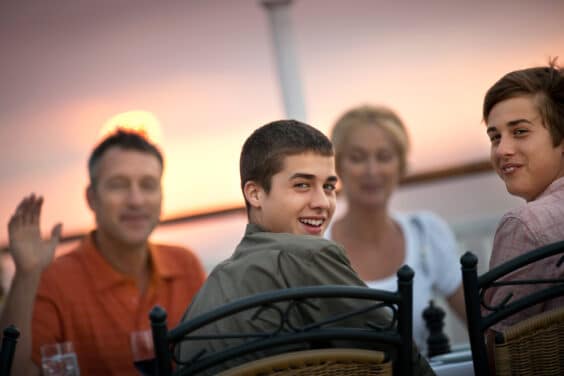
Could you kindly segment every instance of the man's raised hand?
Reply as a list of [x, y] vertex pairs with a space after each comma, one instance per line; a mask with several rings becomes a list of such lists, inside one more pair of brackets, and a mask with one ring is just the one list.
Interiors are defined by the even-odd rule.
[[12, 254], [16, 267], [16, 271], [25, 272], [43, 270], [53, 259], [56, 246], [58, 245], [61, 234], [62, 224], [60, 223], [54, 226], [49, 239], [42, 239], [40, 231], [40, 217], [43, 198], [32, 194], [23, 199], [12, 216], [8, 224], [9, 244], [10, 253]]

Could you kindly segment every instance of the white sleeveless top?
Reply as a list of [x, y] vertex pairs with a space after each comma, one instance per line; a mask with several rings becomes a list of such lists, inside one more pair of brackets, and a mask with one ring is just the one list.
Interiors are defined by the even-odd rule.
[[[404, 236], [406, 250], [405, 259], [403, 263], [409, 265], [415, 272], [413, 288], [413, 338], [421, 352], [425, 351], [428, 334], [422, 314], [434, 292], [445, 297], [452, 295], [461, 283], [461, 274], [456, 240], [452, 231], [445, 221], [432, 212], [417, 212], [408, 214], [392, 213], [391, 217], [400, 227]], [[381, 280], [365, 281], [368, 287], [389, 291], [397, 291], [397, 277], [395, 273]], [[332, 223], [326, 230], [325, 236], [331, 240]]]

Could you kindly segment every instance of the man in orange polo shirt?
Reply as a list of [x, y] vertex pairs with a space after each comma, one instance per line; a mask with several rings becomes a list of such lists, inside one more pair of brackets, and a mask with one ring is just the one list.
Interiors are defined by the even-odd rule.
[[148, 238], [159, 221], [162, 199], [161, 180], [164, 161], [159, 150], [138, 133], [119, 130], [99, 144], [94, 150], [89, 161], [90, 184], [86, 191], [88, 204], [95, 216], [97, 228], [83, 240], [76, 250], [52, 260], [61, 232], [61, 224], [54, 226], [50, 240], [41, 240], [39, 227], [42, 198], [33, 194], [23, 199], [9, 222], [9, 247], [16, 266], [16, 271], [0, 322], [2, 326], [14, 323], [21, 331], [22, 335], [18, 344], [13, 369], [19, 375], [39, 375], [41, 361], [40, 348], [42, 344], [73, 342], [82, 375], [137, 375], [133, 362], [130, 338], [132, 332], [149, 329], [148, 311], [157, 303], [167, 309], [171, 326], [176, 324], [205, 279], [205, 274], [200, 262], [189, 250], [178, 247], [150, 244]]

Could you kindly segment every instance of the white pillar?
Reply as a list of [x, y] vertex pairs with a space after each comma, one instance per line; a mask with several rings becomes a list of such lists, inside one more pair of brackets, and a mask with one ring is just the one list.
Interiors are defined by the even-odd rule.
[[305, 103], [302, 90], [297, 61], [293, 40], [290, 18], [290, 8], [291, 0], [262, 0], [263, 5], [267, 11], [269, 18], [278, 74], [280, 82], [285, 109], [286, 117], [302, 121], [306, 121]]

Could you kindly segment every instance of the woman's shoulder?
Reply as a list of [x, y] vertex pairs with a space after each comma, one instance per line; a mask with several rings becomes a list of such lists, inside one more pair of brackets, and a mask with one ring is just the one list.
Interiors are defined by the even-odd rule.
[[437, 262], [445, 262], [447, 265], [452, 263], [451, 258], [455, 256], [456, 244], [456, 239], [453, 231], [448, 223], [437, 214], [431, 211], [424, 210], [401, 214], [398, 218], [407, 238], [411, 239], [411, 244], [424, 258], [429, 257]]
[[405, 212], [394, 212], [392, 217], [402, 224], [411, 228], [415, 228], [427, 232], [433, 232], [439, 230], [449, 230], [450, 228], [446, 221], [440, 215], [428, 210], [419, 210], [421, 211]]

